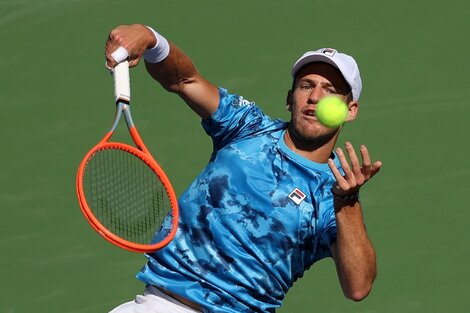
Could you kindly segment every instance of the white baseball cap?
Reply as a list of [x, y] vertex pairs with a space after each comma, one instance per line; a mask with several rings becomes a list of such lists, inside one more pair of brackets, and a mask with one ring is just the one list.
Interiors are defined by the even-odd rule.
[[302, 55], [294, 64], [291, 71], [293, 78], [301, 68], [307, 64], [313, 62], [325, 62], [337, 68], [341, 73], [351, 89], [352, 95], [354, 101], [358, 101], [362, 88], [362, 82], [358, 66], [354, 58], [346, 54], [338, 52], [337, 50], [330, 48], [324, 48], [314, 51], [309, 51]]

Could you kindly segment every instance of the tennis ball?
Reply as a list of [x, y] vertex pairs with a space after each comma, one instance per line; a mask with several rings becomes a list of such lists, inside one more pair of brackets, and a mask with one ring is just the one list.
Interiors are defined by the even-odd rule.
[[319, 121], [325, 126], [332, 128], [337, 128], [341, 126], [345, 121], [347, 117], [348, 113], [348, 108], [346, 104], [339, 97], [335, 96], [326, 96], [321, 99], [317, 104], [315, 113]]

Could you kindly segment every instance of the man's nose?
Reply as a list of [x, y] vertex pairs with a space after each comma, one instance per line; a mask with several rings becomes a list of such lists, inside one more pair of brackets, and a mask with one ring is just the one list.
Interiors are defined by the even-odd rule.
[[324, 92], [322, 88], [319, 86], [315, 86], [312, 90], [309, 96], [308, 101], [310, 104], [314, 104], [318, 103], [320, 99], [324, 96]]

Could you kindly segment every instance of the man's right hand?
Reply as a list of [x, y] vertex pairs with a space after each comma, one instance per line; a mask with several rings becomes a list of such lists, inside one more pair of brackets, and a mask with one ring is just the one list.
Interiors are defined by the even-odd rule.
[[111, 54], [122, 45], [129, 53], [129, 66], [132, 67], [136, 66], [140, 61], [146, 49], [153, 48], [156, 44], [156, 39], [152, 31], [145, 26], [140, 24], [135, 24], [131, 25], [123, 25], [117, 27], [111, 31], [106, 42], [105, 49], [106, 64], [108, 68], [114, 68], [118, 63], [112, 58]]

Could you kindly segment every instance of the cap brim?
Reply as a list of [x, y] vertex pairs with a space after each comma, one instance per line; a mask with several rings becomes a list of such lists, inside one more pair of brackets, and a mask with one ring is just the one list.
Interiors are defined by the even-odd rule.
[[291, 73], [294, 78], [295, 76], [300, 69], [306, 65], [313, 62], [324, 62], [329, 64], [340, 70], [341, 73], [344, 78], [344, 74], [341, 71], [339, 65], [330, 58], [324, 54], [318, 54], [314, 54], [308, 55], [304, 57], [296, 63], [292, 69]]

